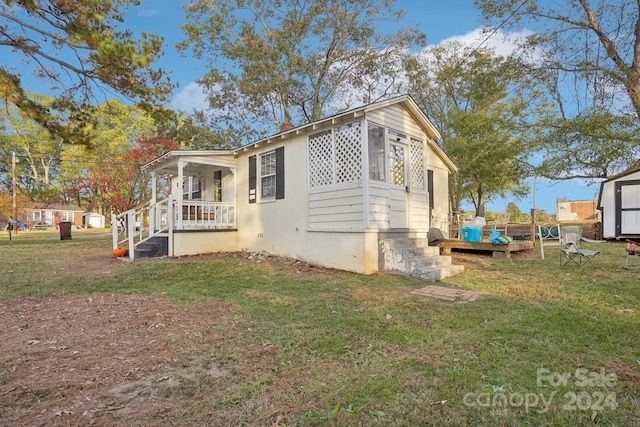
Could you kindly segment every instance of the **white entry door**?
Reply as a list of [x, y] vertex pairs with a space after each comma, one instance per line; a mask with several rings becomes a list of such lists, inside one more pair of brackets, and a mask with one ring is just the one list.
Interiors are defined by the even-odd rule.
[[389, 180], [390, 228], [394, 229], [401, 228], [408, 228], [408, 202], [409, 196], [407, 174], [407, 145], [395, 142], [389, 142]]

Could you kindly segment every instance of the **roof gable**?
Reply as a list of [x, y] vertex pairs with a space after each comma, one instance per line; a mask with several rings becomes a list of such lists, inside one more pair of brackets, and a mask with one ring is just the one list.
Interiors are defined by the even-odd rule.
[[441, 135], [426, 115], [420, 108], [410, 95], [404, 95], [390, 99], [380, 101], [330, 116], [320, 120], [286, 130], [276, 134], [246, 145], [242, 146], [232, 151], [235, 156], [267, 144], [290, 139], [295, 136], [314, 130], [318, 130], [324, 127], [328, 124], [339, 124], [350, 118], [356, 119], [365, 117], [368, 112], [386, 108], [392, 105], [400, 104], [413, 118], [428, 136], [427, 144], [446, 165], [453, 172], [457, 172], [457, 167], [436, 142], [436, 140], [441, 139]]

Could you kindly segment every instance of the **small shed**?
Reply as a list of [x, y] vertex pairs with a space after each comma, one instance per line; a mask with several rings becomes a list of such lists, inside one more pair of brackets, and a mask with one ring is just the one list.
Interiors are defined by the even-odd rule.
[[602, 237], [606, 239], [617, 239], [629, 237], [640, 237], [640, 169], [635, 169], [616, 176], [606, 180], [601, 183], [600, 191], [598, 201], [598, 208], [602, 213]]
[[105, 228], [105, 216], [100, 214], [93, 212], [83, 214], [83, 225], [88, 228]]

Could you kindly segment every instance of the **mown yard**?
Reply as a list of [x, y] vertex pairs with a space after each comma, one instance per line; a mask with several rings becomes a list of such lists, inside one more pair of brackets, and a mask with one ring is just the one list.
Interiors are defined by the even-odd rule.
[[53, 232], [28, 232], [0, 242], [0, 424], [8, 426], [52, 425], [371, 426], [576, 426], [634, 426], [640, 423], [640, 271], [624, 270], [624, 243], [607, 243], [595, 269], [559, 268], [557, 254], [550, 248], [544, 261], [535, 250], [507, 259], [454, 252], [454, 262], [466, 265], [466, 272], [437, 284], [488, 292], [476, 302], [463, 304], [419, 297], [410, 293], [428, 283], [391, 275], [364, 276], [319, 268], [291, 260], [242, 253], [130, 262], [112, 258], [108, 234], [74, 230], [73, 240], [60, 241]]

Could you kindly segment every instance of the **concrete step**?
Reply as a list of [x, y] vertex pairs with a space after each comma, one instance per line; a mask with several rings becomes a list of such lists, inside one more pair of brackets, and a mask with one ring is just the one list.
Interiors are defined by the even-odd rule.
[[439, 255], [437, 256], [405, 258], [404, 263], [406, 267], [406, 271], [414, 271], [433, 267], [448, 266], [452, 264], [452, 256]]
[[448, 277], [452, 277], [464, 271], [464, 266], [460, 265], [455, 265], [454, 264], [447, 266], [440, 266], [436, 267], [426, 268], [418, 272], [410, 274], [411, 277], [419, 278], [419, 279], [427, 281], [435, 281], [444, 279]]
[[432, 281], [440, 280], [443, 278], [450, 277], [463, 271], [465, 267], [457, 265], [453, 265], [451, 256], [440, 255], [440, 248], [436, 246], [429, 246], [427, 239], [421, 238], [404, 237], [384, 238], [380, 240], [380, 256], [381, 258], [380, 269], [387, 272], [419, 278], [423, 280]]
[[440, 248], [435, 246], [421, 246], [419, 247], [409, 247], [401, 249], [403, 258], [419, 257], [440, 256]]

